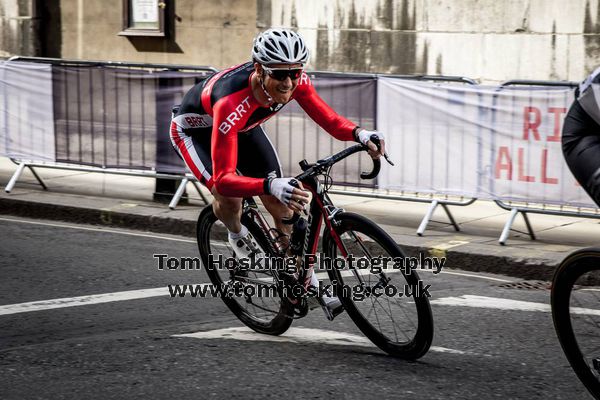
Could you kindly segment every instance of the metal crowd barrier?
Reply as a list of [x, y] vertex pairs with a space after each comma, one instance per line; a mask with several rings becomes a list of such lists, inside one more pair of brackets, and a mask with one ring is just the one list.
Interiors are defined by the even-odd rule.
[[[562, 205], [554, 206], [542, 203], [535, 203], [520, 201], [512, 201], [495, 199], [494, 202], [500, 207], [510, 212], [509, 217], [504, 226], [499, 239], [500, 245], [505, 245], [511, 231], [522, 233], [527, 233], [532, 240], [536, 239], [535, 233], [530, 222], [527, 214], [532, 213], [561, 216], [593, 218], [600, 219], [600, 210], [588, 208]], [[578, 86], [578, 82], [572, 82], [568, 81], [562, 82], [558, 82], [535, 80], [509, 80], [500, 85], [499, 90], [508, 86], [536, 86], [563, 87], [574, 88]], [[526, 226], [527, 232], [523, 232], [513, 229], [512, 226], [518, 214], [521, 214]]]
[[[169, 143], [163, 146], [169, 153], [162, 172], [152, 161], [154, 155], [147, 155], [143, 145], [146, 140], [145, 114], [149, 114], [156, 122], [157, 127], [169, 122], [171, 105], [177, 103], [176, 95], [169, 96], [169, 90], [180, 90], [180, 97], [185, 93], [179, 88], [171, 88], [172, 83], [166, 82], [159, 90], [167, 91], [167, 98], [159, 112], [159, 100], [155, 100], [155, 111], [144, 102], [144, 84], [140, 90], [127, 75], [123, 79], [127, 86], [121, 87], [107, 76], [106, 70], [128, 71], [173, 72], [209, 73], [217, 70], [211, 67], [199, 67], [180, 65], [70, 60], [29, 57], [12, 57], [11, 61], [38, 62], [57, 66], [56, 74], [53, 78], [55, 90], [55, 121], [58, 149], [55, 163], [35, 162], [23, 160], [12, 160], [19, 165], [5, 190], [10, 193], [25, 167], [29, 168], [43, 188], [48, 188], [33, 168], [51, 168], [181, 180], [169, 206], [173, 208], [178, 204], [188, 182], [192, 182], [202, 199], [207, 202], [193, 176], [182, 167], [173, 169], [171, 164], [176, 156]], [[346, 116], [368, 129], [376, 129], [377, 83], [378, 74], [353, 74], [317, 71], [308, 73], [315, 81], [317, 86], [322, 83], [330, 85], [318, 93], [341, 114]], [[310, 159], [329, 154], [344, 145], [328, 135], [319, 134], [319, 127], [312, 128], [306, 124], [312, 123], [296, 103], [292, 103], [267, 123], [272, 129], [267, 129], [283, 159], [290, 161], [283, 167], [291, 171], [293, 167], [291, 154], [302, 148], [302, 157]], [[376, 184], [361, 182], [358, 177], [363, 165], [367, 165], [366, 154], [354, 160], [345, 160], [342, 175], [334, 180], [340, 184], [331, 193], [366, 197], [429, 203], [429, 208], [416, 232], [419, 236], [423, 235], [437, 207], [441, 206], [451, 225], [456, 231], [460, 230], [448, 206], [468, 206], [477, 199], [418, 193], [381, 191]], [[439, 82], [450, 82], [475, 85], [475, 81], [465, 77], [420, 75], [384, 75], [396, 79]], [[124, 152], [119, 146], [120, 141], [115, 140], [111, 151], [107, 149], [107, 142], [111, 141], [111, 133], [107, 131], [109, 125], [122, 129], [122, 134], [127, 138]], [[94, 139], [90, 142], [91, 150], [86, 158], [83, 154], [82, 143], [84, 133], [93, 138], [97, 135], [102, 136], [102, 149], [94, 148]], [[135, 136], [132, 131], [141, 132], [142, 151], [134, 161], [132, 147]], [[308, 155], [307, 135], [313, 135], [316, 142], [313, 154]], [[93, 93], [96, 86], [100, 91], [98, 98], [100, 106], [95, 105]], [[292, 127], [301, 132], [300, 138], [292, 138]], [[112, 118], [107, 118], [107, 108], [115, 109]], [[92, 74], [93, 69], [102, 69], [98, 77]], [[142, 116], [136, 125], [133, 121], [138, 113]], [[90, 95], [84, 98], [81, 93], [84, 88]], [[132, 101], [138, 100], [137, 109], [133, 109]], [[352, 87], [351, 81], [358, 82], [358, 86]], [[189, 82], [184, 89], [188, 88], [195, 82]], [[94, 78], [101, 81], [94, 86]], [[131, 96], [134, 89], [140, 92]], [[124, 162], [120, 157], [126, 152]], [[148, 93], [152, 97], [160, 95]]]
[[[28, 57], [12, 57], [10, 61], [40, 62], [56, 66], [58, 73], [53, 78], [54, 89], [60, 91], [55, 99], [55, 124], [57, 136], [57, 158], [53, 163], [12, 159], [18, 166], [5, 189], [8, 193], [13, 189], [24, 169], [28, 167], [42, 187], [48, 188], [34, 168], [51, 168], [176, 180], [181, 181], [168, 207], [175, 208], [185, 190], [187, 183], [192, 183], [204, 201], [208, 204], [195, 178], [178, 160], [170, 144], [163, 145], [166, 154], [160, 154], [160, 144], [156, 146], [156, 154], [149, 154], [154, 149], [147, 149], [145, 132], [149, 132], [148, 121], [155, 131], [169, 121], [171, 105], [175, 104], [193, 83], [217, 69], [210, 67], [200, 67], [181, 65], [69, 60]], [[368, 129], [376, 129], [377, 79], [382, 76], [405, 80], [448, 82], [476, 85], [475, 80], [456, 76], [353, 74], [317, 71], [308, 73], [317, 85], [326, 85], [320, 95], [340, 113]], [[302, 158], [313, 159], [329, 154], [345, 144], [319, 133], [319, 129], [296, 104], [292, 103], [266, 123], [268, 131], [283, 159], [290, 161], [282, 166], [290, 173], [295, 173], [291, 155], [301, 154]], [[366, 184], [358, 179], [359, 173], [369, 161], [358, 157], [354, 160], [347, 159], [334, 179], [338, 183], [330, 193], [354, 196], [428, 203], [429, 207], [416, 232], [419, 236], [423, 235], [437, 208], [441, 206], [449, 222], [456, 231], [461, 231], [450, 210], [449, 206], [466, 206], [474, 203], [477, 198], [379, 189], [377, 183]], [[600, 210], [500, 200], [495, 200], [496, 205], [511, 212], [499, 239], [500, 244], [505, 244], [517, 214], [523, 215], [530, 238], [535, 239], [535, 234], [528, 218], [527, 213], [594, 218], [600, 218]], [[522, 80], [512, 80], [503, 83], [499, 90], [511, 85], [575, 87], [578, 83]], [[135, 84], [134, 79], [152, 79], [161, 74], [165, 77], [152, 87], [156, 92], [146, 89], [143, 83]], [[121, 74], [121, 86], [111, 80], [106, 70]], [[82, 143], [86, 135], [100, 142], [90, 141], [92, 151], [87, 151]], [[74, 75], [70, 77], [64, 67], [75, 67]], [[132, 145], [139, 142], [142, 146], [139, 155]], [[94, 92], [94, 79], [101, 79], [101, 83], [96, 82], [100, 92]], [[116, 140], [118, 136], [119, 130], [125, 139], [123, 143]], [[99, 75], [94, 75], [90, 70], [103, 70]], [[70, 87], [63, 83], [75, 78]], [[99, 96], [83, 97], [82, 92]], [[114, 115], [108, 116], [108, 108], [114, 111]], [[115, 103], [110, 102], [110, 96], [114, 96]], [[293, 131], [302, 133], [296, 136], [292, 135]], [[156, 135], [157, 141], [166, 139]], [[178, 85], [173, 78], [181, 79]], [[136, 71], [146, 71], [136, 76]], [[101, 152], [96, 146], [103, 145]]]
[[[406, 194], [402, 193], [398, 195], [389, 196], [390, 199], [429, 203], [430, 205], [419, 226], [416, 232], [418, 236], [422, 236], [427, 228], [429, 222], [433, 222], [451, 225], [456, 232], [460, 231], [460, 227], [456, 222], [448, 206], [457, 206], [464, 207], [472, 204], [478, 199], [473, 197], [454, 197], [445, 195], [439, 196], [428, 194], [423, 195], [419, 193]], [[475, 80], [468, 78], [459, 76], [413, 75], [385, 75], [397, 79], [438, 82], [445, 83], [459, 83], [471, 85], [475, 85], [479, 84]], [[431, 220], [438, 206], [441, 206], [449, 221], [448, 223]]]
[[[361, 191], [354, 188], [339, 188], [329, 191], [330, 193], [343, 195], [381, 199], [428, 203], [429, 206], [416, 232], [418, 236], [423, 236], [429, 222], [436, 222], [441, 224], [450, 225], [457, 231], [460, 231], [460, 227], [454, 218], [448, 206], [459, 206], [463, 207], [473, 204], [478, 198], [456, 196], [454, 200], [452, 196], [446, 195], [440, 195], [402, 192], [396, 193], [386, 190], [384, 194], [379, 190], [373, 189], [369, 192]], [[448, 223], [432, 220], [433, 215], [438, 206], [441, 206], [449, 221]]]
[[181, 182], [169, 205], [169, 209], [175, 209], [181, 197], [188, 182], [192, 184], [195, 188], [205, 204], [209, 204], [200, 187], [197, 182], [197, 180], [190, 172], [183, 175], [165, 174], [154, 171], [136, 170], [131, 170], [112, 168], [85, 167], [81, 165], [56, 163], [52, 164], [39, 162], [18, 160], [11, 158], [9, 159], [17, 165], [17, 169], [9, 181], [5, 189], [7, 193], [11, 192], [19, 178], [25, 168], [29, 169], [43, 189], [47, 190], [48, 188], [44, 181], [37, 173], [34, 168], [60, 169], [65, 170], [85, 172], [104, 173], [116, 175], [120, 175], [160, 179], [181, 180]]
[[[187, 183], [191, 182], [205, 203], [209, 204], [194, 177], [176, 157], [167, 135], [158, 135], [162, 128], [168, 129], [172, 105], [180, 100], [187, 89], [207, 75], [218, 70], [205, 66], [198, 66], [123, 62], [72, 60], [16, 56], [8, 61], [38, 62], [52, 65], [55, 134], [56, 138], [56, 157], [54, 162], [45, 162], [11, 159], [18, 167], [5, 189], [7, 193], [13, 189], [25, 167], [29, 168], [44, 190], [48, 188], [33, 168], [50, 168], [156, 178], [182, 181], [168, 206], [174, 209], [184, 192]], [[149, 145], [147, 136], [151, 136], [153, 140]]]

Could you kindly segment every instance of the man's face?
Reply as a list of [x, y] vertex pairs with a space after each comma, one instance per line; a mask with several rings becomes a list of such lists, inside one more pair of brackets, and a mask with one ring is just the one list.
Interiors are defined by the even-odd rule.
[[255, 68], [257, 69], [257, 73], [262, 74], [264, 81], [264, 85], [266, 90], [276, 103], [287, 103], [290, 99], [294, 90], [296, 89], [301, 74], [302, 64], [296, 64], [291, 65], [287, 64], [273, 64], [264, 67], [259, 64], [255, 64]]

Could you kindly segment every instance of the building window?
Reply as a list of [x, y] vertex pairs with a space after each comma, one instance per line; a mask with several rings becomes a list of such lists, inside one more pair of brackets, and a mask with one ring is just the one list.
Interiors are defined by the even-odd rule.
[[118, 34], [124, 36], [150, 36], [165, 37], [165, 17], [168, 0], [123, 0], [123, 30]]

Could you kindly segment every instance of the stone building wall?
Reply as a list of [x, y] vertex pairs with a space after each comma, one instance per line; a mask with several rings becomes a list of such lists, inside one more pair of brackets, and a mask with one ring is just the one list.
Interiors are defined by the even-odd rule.
[[122, 28], [122, 0], [0, 0], [0, 56], [19, 54], [67, 58], [205, 65], [222, 68], [248, 59], [253, 36], [260, 30], [273, 26], [284, 26], [298, 29], [308, 40], [312, 55], [309, 68], [319, 70], [408, 74], [439, 74], [464, 76], [490, 83], [511, 79], [579, 80], [600, 63], [600, 0], [252, 0], [165, 0], [174, 8], [169, 38], [124, 37], [118, 35]]

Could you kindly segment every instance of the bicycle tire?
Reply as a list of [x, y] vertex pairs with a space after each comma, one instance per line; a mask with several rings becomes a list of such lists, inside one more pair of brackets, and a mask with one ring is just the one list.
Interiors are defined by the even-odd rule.
[[551, 305], [554, 327], [563, 351], [575, 373], [594, 398], [600, 400], [600, 382], [594, 374], [580, 349], [571, 320], [570, 305], [574, 284], [582, 275], [595, 270], [600, 270], [600, 248], [586, 248], [571, 253], [558, 267], [553, 277], [551, 293]]
[[[285, 299], [280, 298], [278, 313], [273, 313], [272, 319], [268, 320], [262, 319], [257, 316], [241, 305], [235, 297], [225, 297], [221, 296], [221, 298], [227, 306], [238, 319], [247, 326], [257, 332], [272, 335], [280, 335], [286, 331], [290, 326], [293, 320], [290, 316], [292, 315], [292, 307]], [[208, 261], [208, 257], [210, 253], [210, 232], [217, 220], [211, 205], [203, 209], [198, 219], [197, 226], [197, 242], [202, 261], [206, 271], [213, 285], [222, 285], [225, 283], [221, 277], [218, 270], [214, 265], [210, 265]], [[245, 211], [241, 219], [243, 225], [247, 227], [262, 248], [266, 251], [270, 253], [271, 246], [264, 232]], [[221, 239], [227, 243], [226, 236]]]
[[[411, 339], [402, 342], [392, 340], [369, 321], [358, 308], [356, 303], [350, 295], [346, 296], [342, 291], [344, 280], [341, 271], [335, 268], [329, 268], [328, 273], [331, 280], [337, 282], [338, 296], [349, 316], [366, 337], [382, 350], [394, 357], [413, 360], [417, 359], [426, 354], [432, 343], [434, 330], [431, 306], [427, 297], [413, 297], [415, 303], [418, 322], [414, 335]], [[403, 252], [390, 236], [377, 225], [368, 219], [357, 214], [346, 212], [336, 214], [335, 220], [337, 224], [334, 229], [340, 237], [348, 231], [358, 232], [370, 238], [392, 257], [406, 257]], [[326, 257], [336, 258], [338, 246], [326, 229], [323, 241], [323, 247]], [[415, 270], [410, 274], [406, 274], [398, 269], [407, 284], [417, 285], [419, 278]]]

